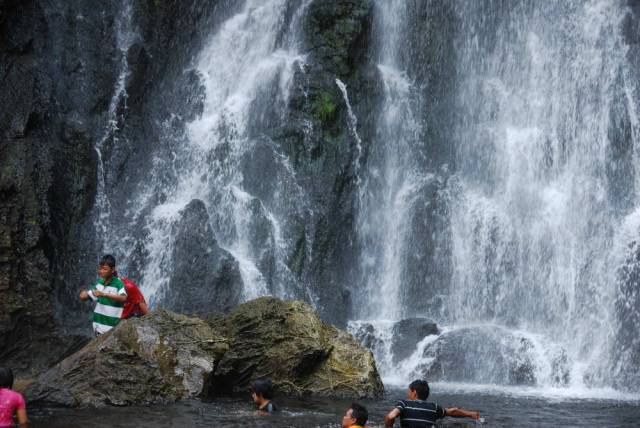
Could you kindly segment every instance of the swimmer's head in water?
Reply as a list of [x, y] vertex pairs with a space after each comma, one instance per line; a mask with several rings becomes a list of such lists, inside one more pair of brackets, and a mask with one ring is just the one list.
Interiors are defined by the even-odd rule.
[[415, 380], [409, 385], [408, 398], [411, 399], [427, 400], [430, 393], [429, 384], [424, 380]]
[[368, 413], [367, 408], [357, 403], [352, 403], [350, 407], [346, 413], [343, 417], [342, 424], [343, 428], [347, 428], [351, 427], [355, 425], [364, 426], [368, 419]]
[[116, 263], [115, 259], [112, 255], [108, 254], [102, 257], [99, 263], [98, 273], [101, 278], [106, 279], [110, 278], [113, 276], [117, 276], [116, 267]]
[[4, 368], [0, 367], [0, 388], [6, 388], [11, 389], [13, 386], [14, 380], [14, 376], [12, 370], [9, 368]]
[[260, 399], [271, 400], [274, 394], [274, 389], [273, 385], [271, 381], [267, 379], [260, 379], [253, 382], [251, 386], [251, 392], [254, 402], [259, 403]]

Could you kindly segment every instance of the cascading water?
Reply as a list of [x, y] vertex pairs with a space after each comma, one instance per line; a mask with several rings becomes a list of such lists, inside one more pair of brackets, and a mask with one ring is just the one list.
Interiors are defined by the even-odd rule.
[[637, 73], [631, 66], [622, 32], [626, 6], [618, 2], [483, 2], [456, 2], [456, 88], [454, 139], [457, 153], [456, 168], [447, 184], [453, 273], [450, 284], [440, 285], [447, 291], [443, 311], [433, 311], [425, 302], [424, 315], [434, 318], [444, 327], [439, 336], [428, 336], [410, 357], [394, 363], [390, 345], [393, 323], [379, 321], [421, 314], [403, 314], [403, 250], [412, 237], [406, 223], [414, 206], [407, 202], [421, 181], [429, 178], [408, 154], [419, 144], [415, 112], [410, 106], [420, 87], [407, 81], [390, 52], [399, 51], [402, 38], [398, 36], [404, 8], [403, 2], [381, 2], [378, 6], [384, 39], [380, 67], [386, 88], [381, 124], [386, 145], [374, 147], [366, 187], [368, 197], [360, 226], [365, 248], [363, 256], [364, 277], [371, 285], [372, 322], [352, 322], [350, 328], [366, 340], [373, 342], [384, 379], [404, 385], [415, 375], [450, 382], [531, 385], [577, 391], [586, 388], [616, 388], [625, 385], [624, 376], [638, 371], [629, 355], [616, 360], [619, 332], [637, 325], [625, 325], [616, 312], [616, 298], [620, 307], [618, 271], [632, 252], [628, 246], [638, 241], [636, 184], [638, 177]]
[[[175, 237], [174, 229], [186, 206], [194, 199], [203, 201], [206, 206], [215, 238], [223, 249], [229, 252], [238, 263], [244, 286], [243, 298], [247, 299], [270, 294], [288, 297], [294, 292], [286, 259], [291, 243], [291, 222], [306, 215], [306, 199], [295, 179], [294, 172], [287, 160], [262, 133], [267, 129], [276, 126], [284, 114], [293, 73], [305, 60], [298, 52], [298, 34], [301, 16], [309, 1], [293, 4], [283, 0], [258, 1], [248, 0], [237, 13], [224, 22], [206, 44], [194, 65], [204, 90], [203, 110], [200, 116], [186, 126], [186, 136], [172, 136], [171, 156], [157, 156], [152, 177], [138, 196], [136, 206], [152, 206], [144, 221], [147, 234], [144, 244], [146, 255], [141, 271], [145, 292], [153, 303], [160, 299], [171, 275], [171, 263]], [[272, 183], [253, 180], [255, 170], [266, 167], [273, 170]], [[290, 7], [296, 7], [290, 20], [285, 19]]]
[[[453, 4], [455, 73], [447, 77], [455, 88], [450, 116], [455, 162], [434, 170], [429, 161], [429, 130], [446, 125], [428, 122], [430, 89], [404, 47], [425, 36], [406, 25], [416, 4], [400, 0], [376, 1], [373, 27], [375, 58], [382, 94], [373, 130], [360, 129], [367, 120], [358, 121], [351, 103], [358, 107], [357, 93], [336, 77], [331, 77], [343, 96], [349, 133], [356, 143], [354, 166], [359, 258], [359, 284], [336, 284], [358, 293], [349, 327], [373, 347], [384, 379], [404, 386], [411, 377], [423, 376], [448, 382], [550, 386], [574, 391], [582, 387], [619, 387], [633, 364], [637, 342], [619, 333], [630, 328], [619, 309], [633, 293], [620, 284], [621, 277], [634, 275], [632, 268], [619, 272], [636, 252], [640, 218], [636, 194], [638, 125], [637, 72], [631, 68], [621, 28], [626, 9], [623, 3], [601, 1], [499, 2], [458, 1]], [[161, 302], [175, 263], [176, 229], [193, 200], [202, 200], [209, 232], [239, 265], [245, 299], [268, 294], [298, 298], [303, 295], [322, 306], [287, 265], [295, 240], [294, 231], [304, 228], [305, 245], [313, 247], [308, 190], [300, 187], [293, 167], [269, 137], [269, 131], [283, 127], [294, 73], [304, 65], [299, 35], [302, 18], [311, 1], [248, 0], [210, 36], [193, 65], [202, 86], [202, 110], [196, 119], [183, 123], [179, 116], [168, 118], [150, 176], [133, 195], [121, 229], [142, 228], [142, 260], [137, 267], [143, 289], [152, 304]], [[135, 39], [128, 11], [122, 13], [118, 43], [122, 59], [104, 136], [95, 146], [100, 155], [108, 138], [117, 138], [118, 108], [126, 98], [127, 51]], [[97, 204], [99, 236], [112, 227], [104, 180], [104, 167], [100, 164]], [[399, 322], [409, 317], [409, 326], [427, 334], [409, 338], [413, 349], [398, 352]], [[131, 248], [132, 239], [122, 232], [122, 249]], [[428, 326], [431, 319], [440, 325], [438, 335]], [[423, 272], [436, 272], [426, 280]]]
[[355, 313], [360, 317], [377, 317], [381, 319], [396, 320], [402, 316], [402, 298], [400, 285], [403, 279], [402, 270], [409, 230], [407, 226], [409, 211], [424, 181], [429, 179], [421, 169], [418, 161], [420, 148], [421, 126], [419, 116], [420, 92], [407, 74], [398, 48], [407, 36], [404, 24], [407, 4], [402, 1], [382, 1], [377, 3], [376, 24], [379, 28], [380, 48], [378, 68], [384, 87], [384, 96], [381, 107], [380, 118], [371, 147], [366, 172], [361, 184], [363, 190], [359, 210], [358, 230], [363, 248], [361, 267], [364, 293], [370, 300], [363, 308], [367, 313]]
[[[511, 4], [509, 8], [490, 11], [483, 6], [460, 8], [461, 29], [458, 50], [460, 120], [457, 127], [459, 163], [457, 187], [452, 210], [454, 275], [450, 300], [451, 322], [457, 325], [481, 321], [540, 335], [543, 349], [563, 348], [567, 374], [542, 370], [553, 364], [553, 355], [532, 356], [536, 382], [543, 385], [612, 386], [609, 357], [615, 330], [616, 271], [625, 257], [618, 253], [613, 240], [623, 221], [637, 203], [633, 182], [637, 165], [634, 140], [618, 141], [613, 131], [636, 101], [628, 97], [632, 81], [621, 31], [625, 9], [616, 2], [549, 2], [535, 6], [526, 2]], [[496, 19], [496, 26], [488, 30], [482, 21], [487, 15]]]
[[119, 57], [117, 77], [113, 94], [107, 111], [106, 124], [102, 135], [96, 143], [95, 148], [98, 160], [95, 225], [99, 240], [103, 246], [110, 235], [110, 230], [114, 227], [110, 224], [111, 216], [111, 206], [106, 189], [106, 163], [103, 157], [106, 144], [110, 140], [113, 146], [117, 145], [118, 139], [119, 123], [124, 119], [117, 114], [126, 108], [126, 101], [128, 96], [126, 88], [126, 80], [129, 74], [129, 66], [127, 56], [130, 47], [139, 37], [134, 28], [132, 16], [132, 6], [130, 1], [125, 1], [117, 17], [115, 28], [117, 53]]

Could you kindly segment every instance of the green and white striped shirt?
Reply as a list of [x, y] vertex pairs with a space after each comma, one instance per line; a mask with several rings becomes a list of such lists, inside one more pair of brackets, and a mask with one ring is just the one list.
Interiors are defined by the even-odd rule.
[[112, 277], [108, 284], [104, 285], [104, 279], [100, 279], [97, 283], [90, 287], [89, 295], [92, 300], [97, 301], [93, 315], [93, 327], [96, 334], [104, 334], [119, 323], [123, 309], [124, 303], [117, 302], [105, 297], [96, 298], [93, 293], [94, 290], [110, 294], [125, 296], [127, 295], [124, 283], [118, 277]]

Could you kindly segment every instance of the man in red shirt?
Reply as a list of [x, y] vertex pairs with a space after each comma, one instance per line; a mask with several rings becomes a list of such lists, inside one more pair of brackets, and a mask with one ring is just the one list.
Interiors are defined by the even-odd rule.
[[125, 319], [133, 317], [140, 317], [146, 315], [149, 311], [148, 306], [138, 286], [134, 282], [126, 278], [123, 280], [127, 294], [127, 299], [125, 303], [121, 318]]

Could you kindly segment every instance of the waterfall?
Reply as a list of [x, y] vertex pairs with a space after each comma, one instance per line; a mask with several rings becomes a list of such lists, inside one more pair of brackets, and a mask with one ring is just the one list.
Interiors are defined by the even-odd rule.
[[97, 183], [95, 208], [96, 212], [94, 224], [99, 239], [103, 246], [110, 235], [111, 206], [106, 189], [106, 181], [107, 173], [105, 169], [107, 164], [103, 158], [106, 144], [111, 139], [113, 146], [117, 145], [119, 136], [117, 135], [119, 123], [125, 118], [118, 116], [120, 109], [126, 110], [126, 101], [128, 96], [126, 88], [126, 80], [129, 75], [129, 66], [127, 56], [130, 47], [139, 37], [135, 30], [132, 20], [132, 6], [130, 1], [126, 1], [116, 18], [115, 24], [116, 40], [116, 46], [118, 57], [118, 71], [113, 94], [109, 103], [105, 125], [101, 136], [95, 146], [97, 157]]
[[[308, 1], [299, 3], [290, 22], [285, 19], [290, 2], [283, 0], [248, 0], [237, 13], [221, 24], [205, 45], [194, 65], [203, 87], [203, 110], [199, 117], [187, 124], [184, 139], [172, 147], [171, 158], [157, 157], [153, 171], [154, 175], [139, 197], [141, 205], [152, 205], [145, 228], [148, 233], [145, 245], [148, 255], [142, 270], [146, 292], [152, 302], [157, 302], [171, 275], [170, 263], [174, 238], [172, 229], [180, 218], [182, 210], [195, 198], [205, 202], [217, 243], [237, 260], [244, 285], [243, 299], [272, 294], [287, 297], [291, 291], [288, 287], [292, 282], [285, 258], [291, 244], [289, 221], [304, 216], [306, 208], [305, 195], [296, 183], [295, 174], [287, 159], [275, 149], [263, 132], [281, 121], [287, 106], [288, 94], [294, 71], [304, 63], [304, 56], [298, 52], [298, 34], [301, 18]], [[266, 167], [259, 162], [268, 162], [268, 168], [273, 168], [273, 183], [255, 182], [255, 169]], [[275, 278], [265, 277], [265, 269], [260, 265], [274, 260]], [[154, 199], [157, 194], [163, 195], [159, 204]], [[167, 170], [171, 184], [167, 187]]]
[[[406, 6], [404, 2], [378, 2], [381, 44], [379, 68], [386, 88], [380, 123], [364, 184], [368, 198], [359, 227], [364, 244], [363, 273], [370, 297], [368, 321], [351, 322], [350, 330], [378, 344], [375, 350], [386, 382], [406, 383], [412, 377], [425, 375], [441, 381], [515, 385], [522, 384], [579, 391], [589, 388], [614, 388], [625, 384], [623, 377], [635, 371], [630, 354], [615, 359], [621, 330], [638, 327], [620, 322], [619, 269], [633, 254], [638, 235], [638, 126], [637, 71], [632, 68], [622, 30], [626, 9], [623, 3], [602, 1], [498, 2], [456, 1], [454, 8], [457, 25], [454, 43], [456, 63], [453, 141], [456, 151], [456, 166], [444, 191], [447, 196], [452, 272], [450, 283], [439, 284], [446, 295], [441, 311], [430, 309], [425, 283], [424, 313], [410, 314], [402, 297], [407, 291], [407, 280], [403, 275], [403, 263], [409, 263], [408, 245], [415, 236], [409, 225], [420, 189], [433, 173], [415, 160], [422, 133], [417, 100], [422, 87], [408, 77], [397, 54], [407, 36], [402, 34]], [[412, 357], [393, 363], [389, 321], [417, 315], [438, 318], [442, 331], [421, 341]], [[456, 361], [446, 368], [438, 358], [453, 353]], [[638, 340], [630, 339], [629, 354]], [[630, 290], [625, 297], [636, 303]]]
[[409, 213], [422, 185], [429, 179], [418, 163], [421, 132], [420, 112], [420, 92], [406, 71], [406, 66], [400, 58], [399, 47], [406, 37], [405, 16], [407, 3], [403, 1], [381, 1], [376, 4], [376, 23], [379, 29], [380, 52], [377, 66], [384, 86], [384, 96], [366, 171], [361, 184], [363, 195], [357, 227], [363, 248], [361, 259], [362, 280], [364, 287], [362, 293], [370, 299], [363, 307], [369, 315], [362, 313], [355, 313], [360, 317], [376, 316], [382, 319], [397, 320], [402, 314], [402, 272], [409, 230]]
[[[206, 224], [203, 252], [224, 252], [239, 268], [243, 300], [265, 295], [306, 299], [320, 307], [329, 304], [311, 293], [309, 282], [339, 296], [338, 303], [352, 301], [349, 329], [373, 349], [385, 382], [404, 386], [415, 376], [452, 384], [553, 388], [565, 391], [634, 389], [625, 378], [636, 379], [640, 341], [628, 332], [640, 327], [635, 311], [640, 302], [634, 280], [640, 277], [640, 221], [638, 157], [638, 78], [623, 31], [627, 8], [623, 2], [600, 0], [498, 1], [408, 2], [404, 0], [375, 0], [372, 27], [371, 70], [334, 75], [323, 56], [345, 47], [329, 36], [317, 46], [303, 46], [302, 27], [312, 0], [246, 0], [215, 26], [186, 73], [193, 73], [201, 87], [192, 93], [198, 113], [186, 120], [177, 113], [155, 121], [162, 135], [152, 150], [153, 168], [127, 200], [126, 226], [140, 231], [137, 273], [151, 305], [160, 305], [173, 273], [178, 226], [194, 200], [201, 201], [197, 221]], [[118, 19], [119, 72], [103, 136], [96, 144], [99, 162], [96, 230], [103, 237], [113, 221], [105, 186], [104, 144], [117, 136], [120, 106], [126, 102], [127, 51], [136, 38], [127, 6]], [[295, 140], [305, 164], [291, 163], [274, 136], [287, 127], [291, 111], [311, 142]], [[348, 274], [324, 275], [330, 264], [323, 259], [336, 241], [321, 229], [338, 222], [356, 237], [325, 260], [346, 260]], [[434, 64], [445, 56], [453, 63], [451, 72], [431, 81]], [[375, 119], [356, 114], [369, 109], [366, 90], [376, 87]], [[297, 244], [307, 249], [295, 275], [289, 267]], [[415, 12], [439, 8], [447, 11], [424, 24]], [[433, 54], [437, 37], [452, 43], [449, 51]], [[413, 328], [418, 333], [405, 339], [412, 349], [401, 349], [400, 336]], [[331, 11], [319, 8], [313, 18], [321, 22]], [[330, 114], [318, 115], [317, 95]], [[434, 81], [452, 86], [450, 92], [438, 91]], [[369, 86], [360, 81], [375, 74], [377, 81]], [[135, 239], [124, 236], [121, 245], [128, 248]], [[312, 94], [302, 102], [290, 94]], [[445, 145], [451, 156], [434, 153]], [[333, 205], [324, 212], [315, 204]]]
[[[584, 2], [548, 2], [534, 6], [525, 2], [514, 2], [507, 10], [466, 7], [459, 10], [462, 27], [458, 42], [459, 98], [460, 120], [457, 126], [460, 192], [453, 203], [452, 216], [454, 274], [450, 299], [451, 323], [489, 322], [541, 335], [544, 348], [563, 347], [569, 360], [568, 386], [610, 386], [609, 360], [615, 323], [616, 270], [623, 261], [613, 241], [628, 215], [633, 215], [637, 201], [634, 183], [637, 165], [634, 140], [617, 141], [613, 129], [623, 125], [635, 101], [628, 97], [632, 81], [620, 28], [625, 11], [618, 2]], [[554, 384], [554, 374], [540, 372], [551, 363], [543, 356], [534, 360], [540, 384]], [[490, 31], [484, 26], [487, 13], [497, 24]]]

